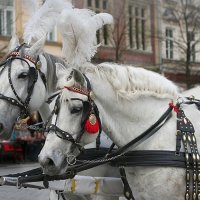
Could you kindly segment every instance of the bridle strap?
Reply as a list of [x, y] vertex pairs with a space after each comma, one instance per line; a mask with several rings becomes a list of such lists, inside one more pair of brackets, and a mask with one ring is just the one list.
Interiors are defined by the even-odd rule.
[[66, 140], [73, 143], [73, 144], [76, 143], [73, 137], [72, 136], [72, 135], [67, 132], [62, 130], [55, 125], [53, 124], [51, 124], [46, 130], [47, 132], [52, 131], [58, 132], [62, 135], [60, 136], [59, 134], [55, 134], [60, 138]]
[[7, 97], [0, 93], [0, 99], [2, 99], [9, 102], [9, 103], [22, 109], [24, 109], [24, 106], [17, 101], [16, 99], [9, 97]]
[[[56, 101], [54, 107], [54, 108], [51, 113], [44, 125], [44, 131], [48, 133], [51, 131], [54, 131], [57, 137], [59, 137], [61, 139], [71, 142], [73, 146], [77, 146], [81, 153], [82, 150], [83, 152], [83, 147], [78, 143], [77, 139], [74, 139], [72, 135], [66, 131], [60, 129], [57, 125], [57, 120], [59, 112], [60, 106], [59, 107], [60, 95], [61, 97], [60, 92], [59, 93], [53, 94], [48, 100], [52, 101], [52, 97], [53, 98], [57, 96]], [[49, 123], [55, 113], [56, 117], [55, 124], [49, 124]], [[76, 98], [72, 98], [69, 100], [79, 100], [83, 102], [82, 99]]]
[[21, 58], [29, 60], [31, 62], [36, 66], [37, 66], [37, 64], [38, 60], [36, 60], [30, 56], [25, 54], [25, 56], [24, 54], [22, 58], [19, 52], [19, 48], [18, 51], [14, 51], [9, 54], [8, 57], [17, 58]]

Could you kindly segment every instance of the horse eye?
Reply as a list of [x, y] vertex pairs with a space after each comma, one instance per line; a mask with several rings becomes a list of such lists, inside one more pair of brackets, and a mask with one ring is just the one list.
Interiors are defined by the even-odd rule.
[[78, 113], [83, 109], [80, 107], [75, 107], [77, 108], [72, 108], [71, 113], [72, 114]]
[[21, 79], [25, 79], [28, 75], [28, 73], [27, 72], [23, 72], [17, 76], [19, 77], [17, 78]]

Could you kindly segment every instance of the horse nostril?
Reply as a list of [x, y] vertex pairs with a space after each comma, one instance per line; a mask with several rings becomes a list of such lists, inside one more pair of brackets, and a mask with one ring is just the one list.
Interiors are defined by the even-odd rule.
[[3, 131], [4, 127], [2, 123], [0, 123], [0, 132]]
[[55, 164], [51, 158], [47, 158], [43, 160], [39, 159], [39, 161], [42, 167], [46, 167], [49, 166], [47, 167], [51, 166], [55, 166]]
[[52, 159], [48, 158], [47, 157], [46, 165], [51, 166], [55, 166], [55, 165]]

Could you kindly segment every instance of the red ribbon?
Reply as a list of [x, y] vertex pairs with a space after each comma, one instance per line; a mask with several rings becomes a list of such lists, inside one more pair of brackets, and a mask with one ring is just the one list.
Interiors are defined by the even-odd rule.
[[177, 114], [179, 112], [179, 108], [175, 105], [174, 105], [172, 101], [170, 104], [169, 102], [169, 107], [170, 105]]

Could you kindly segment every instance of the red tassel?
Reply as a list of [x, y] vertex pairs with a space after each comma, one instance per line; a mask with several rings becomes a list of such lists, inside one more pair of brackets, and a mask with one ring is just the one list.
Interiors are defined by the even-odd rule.
[[98, 120], [97, 120], [95, 115], [93, 114], [91, 114], [86, 121], [84, 126], [84, 130], [89, 134], [95, 134], [99, 132], [99, 124]]

